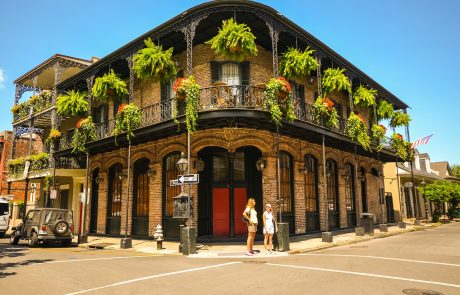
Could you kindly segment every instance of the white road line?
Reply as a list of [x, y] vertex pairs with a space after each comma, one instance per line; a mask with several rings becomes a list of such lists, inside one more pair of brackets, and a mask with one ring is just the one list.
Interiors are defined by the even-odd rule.
[[409, 262], [416, 263], [431, 264], [447, 266], [460, 267], [460, 265], [458, 264], [446, 263], [429, 261], [415, 260], [396, 258], [387, 257], [375, 256], [360, 255], [344, 254], [317, 254], [306, 253], [302, 254], [298, 254], [298, 255], [303, 256], [317, 256], [338, 257], [345, 257], [366, 258], [372, 259], [391, 260]]
[[266, 263], [266, 265], [276, 266], [283, 267], [301, 269], [329, 272], [348, 274], [355, 275], [373, 277], [380, 278], [397, 280], [404, 281], [415, 282], [429, 284], [445, 286], [457, 288], [460, 288], [460, 285], [446, 283], [433, 281], [420, 280], [401, 277], [389, 276], [374, 274], [358, 272], [347, 271], [332, 269], [312, 267], [303, 266], [287, 265], [270, 263]]
[[221, 267], [229, 265], [238, 264], [242, 262], [228, 262], [230, 263], [226, 263], [214, 265], [203, 267], [190, 269], [167, 273], [166, 273], [139, 278], [120, 282], [103, 286], [84, 290], [79, 291], [71, 293], [67, 293], [66, 295], [70, 295], [79, 294], [85, 293], [97, 290], [128, 284], [145, 280], [153, 279], [161, 277], [169, 276], [179, 274], [196, 271], [204, 270], [214, 268]]

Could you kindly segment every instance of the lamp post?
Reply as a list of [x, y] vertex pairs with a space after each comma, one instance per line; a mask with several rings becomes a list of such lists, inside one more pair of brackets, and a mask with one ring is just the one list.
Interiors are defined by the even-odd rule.
[[425, 194], [425, 190], [424, 192], [426, 186], [426, 182], [423, 180], [421, 181], [421, 185], [423, 188], [423, 196], [425, 204], [426, 221], [427, 224], [430, 223], [428, 203], [428, 201]]
[[[125, 231], [124, 238], [122, 238], [120, 244], [120, 248], [124, 249], [128, 248], [132, 248], [132, 239], [127, 237], [128, 225], [129, 204], [130, 190], [130, 168], [131, 162], [130, 164], [131, 150], [131, 139], [129, 139], [128, 144], [128, 149], [127, 170], [127, 190], [125, 220]], [[120, 174], [119, 176], [120, 180], [125, 176], [124, 174]]]

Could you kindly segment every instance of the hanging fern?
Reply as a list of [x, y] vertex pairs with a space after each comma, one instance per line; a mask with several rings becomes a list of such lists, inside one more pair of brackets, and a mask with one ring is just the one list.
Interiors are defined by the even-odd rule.
[[256, 56], [258, 52], [255, 42], [256, 37], [252, 33], [250, 28], [245, 24], [239, 24], [232, 19], [223, 20], [222, 26], [219, 30], [218, 34], [210, 40], [205, 42], [205, 44], [209, 44], [216, 54], [224, 58], [236, 61], [242, 61], [251, 56]]
[[133, 130], [137, 128], [141, 125], [142, 119], [142, 115], [140, 109], [133, 103], [128, 104], [122, 104], [118, 109], [115, 120], [115, 127], [113, 132], [115, 139], [116, 144], [117, 136], [122, 133], [126, 132], [127, 138], [129, 141], [134, 135]]
[[283, 77], [273, 78], [266, 84], [266, 86], [264, 93], [266, 98], [265, 101], [265, 106], [270, 112], [273, 121], [276, 125], [281, 126], [281, 121], [284, 117], [288, 122], [293, 122], [296, 117], [294, 112], [293, 97], [292, 99], [291, 87], [288, 81]]
[[360, 143], [363, 147], [365, 149], [369, 151], [371, 150], [370, 145], [370, 138], [367, 132], [367, 128], [363, 118], [359, 115], [358, 115], [353, 112], [351, 112], [349, 118], [348, 118], [346, 123], [345, 130], [346, 134], [354, 141], [356, 141]]
[[404, 113], [400, 110], [394, 112], [390, 120], [390, 126], [393, 127], [408, 126], [411, 120], [409, 115]]
[[77, 123], [74, 135], [73, 136], [71, 145], [73, 149], [72, 148], [72, 153], [86, 153], [86, 149], [85, 144], [96, 139], [96, 134], [95, 123], [94, 125], [91, 115], [86, 118], [81, 118]]
[[375, 105], [376, 101], [377, 94], [377, 90], [371, 89], [369, 89], [361, 85], [355, 90], [354, 94], [353, 92], [354, 105], [365, 108], [368, 108]]
[[394, 112], [394, 109], [392, 104], [384, 100], [380, 100], [377, 107], [377, 118], [379, 121], [385, 119], [390, 119], [392, 116]]
[[190, 133], [194, 133], [196, 131], [199, 107], [200, 91], [200, 85], [196, 83], [193, 76], [189, 76], [189, 78], [178, 78], [175, 83], [173, 88], [175, 93], [175, 102], [173, 110], [173, 117], [176, 124], [178, 124], [178, 130], [180, 127], [180, 123], [177, 117], [179, 104], [185, 99], [185, 105], [186, 125], [187, 129]]
[[316, 70], [318, 66], [318, 61], [311, 54], [315, 51], [307, 47], [303, 52], [295, 48], [290, 47], [286, 52], [284, 52], [281, 57], [279, 73], [288, 79], [292, 76], [298, 78], [303, 78], [310, 74], [312, 71]]
[[314, 120], [317, 124], [329, 128], [338, 128], [339, 118], [337, 111], [334, 107], [334, 102], [330, 98], [326, 97], [327, 98], [318, 97], [313, 106], [313, 110], [314, 110], [313, 114]]
[[391, 146], [394, 150], [396, 155], [402, 159], [405, 160], [411, 160], [411, 159], [413, 155], [413, 150], [411, 149], [411, 145], [409, 142], [405, 141], [402, 135], [400, 134], [394, 133], [391, 137]]
[[351, 87], [349, 79], [344, 75], [345, 69], [335, 68], [329, 68], [324, 71], [322, 77], [322, 81], [323, 95], [326, 95], [330, 93], [335, 90], [340, 91], [345, 90], [349, 92], [351, 91]]
[[95, 99], [101, 101], [106, 102], [115, 100], [119, 101], [123, 99], [128, 95], [128, 91], [126, 83], [111, 69], [109, 73], [106, 73], [101, 77], [96, 78], [95, 82], [92, 89], [92, 94]]
[[86, 98], [88, 93], [75, 90], [70, 90], [65, 93], [60, 95], [57, 99], [56, 103], [57, 113], [65, 117], [84, 116], [88, 114], [89, 110], [89, 104]]
[[162, 46], [158, 46], [149, 38], [144, 41], [146, 48], [141, 49], [133, 56], [133, 70], [138, 78], [142, 80], [151, 79], [155, 82], [160, 81], [164, 82], [169, 80], [176, 75], [176, 70], [174, 62], [172, 59], [173, 47], [163, 52]]
[[383, 147], [383, 142], [385, 138], [386, 130], [387, 130], [385, 126], [381, 125], [373, 124], [372, 128], [371, 129], [372, 133], [372, 137], [373, 141], [377, 144], [377, 151], [380, 151]]

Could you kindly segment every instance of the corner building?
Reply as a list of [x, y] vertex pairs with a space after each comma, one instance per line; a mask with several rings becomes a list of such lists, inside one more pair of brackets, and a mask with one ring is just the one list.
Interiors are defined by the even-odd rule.
[[[176, 166], [182, 152], [187, 153], [187, 135], [184, 123], [179, 130], [172, 116], [173, 97], [172, 81], [165, 83], [137, 80], [132, 69], [132, 56], [144, 46], [144, 39], [151, 38], [165, 49], [174, 47], [173, 57], [180, 76], [193, 75], [201, 88], [197, 131], [191, 134], [190, 149], [191, 159], [190, 163], [191, 173], [199, 173], [200, 183], [189, 187], [194, 207], [193, 223], [198, 228], [198, 238], [239, 237], [247, 232], [241, 217], [248, 197], [255, 198], [260, 221], [265, 203], [271, 203], [276, 214], [282, 213], [282, 220], [289, 223], [290, 235], [357, 226], [361, 212], [375, 213], [375, 222], [386, 223], [387, 209], [379, 194], [383, 189], [382, 164], [396, 160], [394, 153], [387, 145], [379, 152], [365, 150], [347, 136], [344, 129], [345, 121], [352, 108], [351, 95], [346, 92], [334, 92], [331, 97], [340, 116], [339, 128], [328, 128], [314, 122], [312, 105], [318, 96], [322, 71], [331, 66], [344, 68], [353, 85], [368, 85], [379, 91], [379, 98], [391, 102], [396, 109], [406, 109], [407, 105], [346, 60], [310, 34], [269, 7], [258, 3], [242, 1], [215, 1], [194, 7], [141, 36], [105, 57], [88, 65], [56, 86], [56, 94], [73, 89], [90, 92], [95, 79], [113, 69], [128, 83], [129, 95], [126, 102], [133, 102], [142, 109], [142, 126], [135, 130], [131, 148], [131, 182], [127, 182], [127, 137], [119, 134], [116, 146], [113, 138], [114, 118], [120, 103], [100, 103], [89, 98], [96, 127], [97, 139], [87, 145], [90, 156], [88, 169], [89, 205], [86, 223], [91, 234], [123, 235], [127, 218], [128, 234], [137, 237], [152, 237], [158, 224], [162, 224], [166, 239], [178, 239], [180, 222], [173, 218], [173, 198], [179, 194], [180, 188], [168, 184], [179, 175]], [[264, 93], [259, 86], [278, 74], [278, 56], [288, 48], [296, 46], [302, 50], [310, 46], [321, 65], [315, 73], [304, 80], [291, 79], [297, 119], [291, 123], [286, 121], [277, 129], [264, 105]], [[215, 36], [222, 21], [234, 17], [238, 23], [248, 24], [256, 38], [259, 54], [240, 63], [222, 59], [205, 42]], [[78, 118], [62, 118], [57, 126], [64, 135], [53, 153], [55, 158], [73, 158], [68, 142]], [[367, 121], [371, 120], [366, 110], [361, 110]], [[183, 123], [185, 117], [179, 113], [178, 119]], [[127, 196], [129, 185], [129, 203]]]

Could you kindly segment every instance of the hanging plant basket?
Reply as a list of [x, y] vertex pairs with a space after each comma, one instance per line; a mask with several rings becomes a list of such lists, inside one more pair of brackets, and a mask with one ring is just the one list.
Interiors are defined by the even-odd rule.
[[115, 73], [112, 68], [109, 73], [106, 73], [101, 77], [96, 78], [95, 82], [92, 89], [92, 94], [95, 99], [101, 101], [105, 102], [114, 101], [119, 101], [127, 97], [129, 93], [127, 88], [127, 84]]
[[72, 153], [78, 154], [81, 153], [86, 153], [86, 149], [85, 144], [96, 139], [96, 133], [95, 124], [94, 124], [91, 116], [85, 117], [87, 118], [82, 118], [77, 122], [75, 132], [73, 136], [71, 145], [72, 147]]
[[370, 138], [367, 132], [367, 127], [362, 116], [358, 115], [353, 112], [351, 112], [347, 120], [345, 127], [345, 131], [348, 136], [354, 141], [356, 141], [362, 145], [364, 149], [369, 151], [371, 150], [370, 143]]
[[373, 124], [372, 129], [371, 127], [372, 134], [372, 138], [375, 143], [377, 146], [377, 151], [380, 151], [383, 147], [383, 143], [387, 129], [385, 126], [376, 124]]
[[294, 112], [294, 108], [293, 101], [291, 93], [291, 87], [288, 81], [283, 77], [273, 78], [269, 80], [265, 87], [264, 93], [265, 97], [265, 108], [270, 111], [271, 116], [272, 120], [276, 125], [281, 126], [281, 122], [283, 118], [292, 123], [296, 117]]
[[164, 82], [169, 80], [176, 75], [176, 69], [174, 61], [172, 60], [173, 48], [164, 51], [161, 46], [156, 46], [150, 38], [149, 38], [143, 41], [147, 48], [140, 49], [133, 57], [133, 70], [138, 78], [142, 80], [150, 79], [155, 82], [160, 81]]
[[186, 125], [187, 129], [190, 133], [194, 133], [196, 131], [199, 107], [200, 91], [200, 85], [196, 83], [196, 82], [193, 76], [189, 76], [188, 78], [178, 78], [175, 83], [173, 89], [175, 93], [175, 97], [176, 103], [174, 104], [173, 115], [174, 120], [178, 126], [179, 131], [180, 129], [180, 123], [177, 118], [178, 112], [178, 105], [183, 103], [185, 99], [185, 105]]
[[46, 143], [55, 143], [61, 138], [62, 134], [59, 130], [55, 129], [51, 129], [49, 135], [46, 140]]
[[411, 121], [410, 116], [407, 114], [406, 114], [399, 110], [394, 112], [390, 119], [390, 126], [393, 127], [408, 126], [410, 121]]
[[324, 71], [322, 78], [322, 83], [323, 95], [330, 94], [333, 90], [340, 91], [344, 90], [349, 92], [351, 91], [351, 87], [349, 79], [344, 75], [345, 69], [335, 68], [329, 68]]
[[250, 28], [245, 24], [238, 24], [231, 18], [223, 21], [222, 26], [219, 30], [218, 34], [210, 40], [205, 42], [205, 44], [209, 44], [216, 54], [226, 59], [237, 61], [242, 61], [251, 56], [256, 56], [258, 52], [255, 42], [255, 37], [252, 33]]
[[331, 99], [327, 97], [323, 98], [319, 96], [313, 105], [314, 113], [313, 111], [314, 120], [317, 124], [329, 128], [338, 128], [339, 119], [339, 115], [334, 107], [334, 103]]
[[127, 138], [129, 141], [134, 135], [134, 129], [138, 129], [142, 122], [142, 114], [138, 106], [133, 103], [128, 104], [122, 104], [118, 109], [115, 119], [115, 127], [113, 132], [115, 139], [115, 143], [117, 143], [117, 136], [122, 133], [126, 132]]
[[70, 90], [61, 95], [57, 97], [56, 103], [57, 113], [62, 116], [67, 117], [84, 116], [88, 114], [89, 110], [89, 104], [87, 98], [87, 92], [82, 92], [75, 90]]
[[377, 119], [379, 120], [390, 119], [392, 116], [394, 112], [394, 109], [392, 104], [384, 100], [380, 100], [377, 107]]
[[404, 140], [403, 136], [400, 134], [394, 133], [391, 138], [391, 146], [394, 150], [396, 155], [402, 159], [405, 160], [410, 160], [413, 154], [413, 152], [411, 148], [411, 143], [408, 142]]
[[314, 51], [307, 47], [303, 52], [295, 48], [290, 47], [287, 51], [283, 53], [280, 60], [280, 64], [279, 73], [288, 79], [291, 77], [295, 77], [300, 79], [304, 78], [312, 72], [316, 70], [318, 66], [318, 62], [312, 55]]
[[364, 108], [368, 108], [375, 105], [376, 101], [377, 94], [377, 90], [371, 89], [369, 89], [361, 85], [354, 91], [353, 96], [353, 101], [355, 106], [358, 106]]

